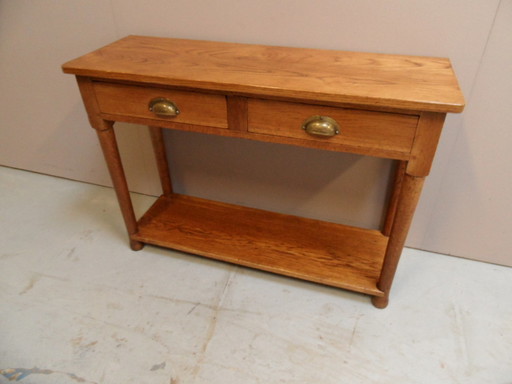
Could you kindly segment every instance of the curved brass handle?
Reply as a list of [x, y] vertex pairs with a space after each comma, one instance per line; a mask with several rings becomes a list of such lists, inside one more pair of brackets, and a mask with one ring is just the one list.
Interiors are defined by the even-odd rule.
[[331, 137], [340, 133], [340, 128], [337, 122], [333, 119], [327, 116], [323, 116], [315, 115], [307, 119], [303, 122], [302, 127], [308, 134], [318, 136]]
[[149, 110], [158, 116], [163, 117], [172, 117], [178, 115], [180, 111], [174, 102], [168, 99], [164, 98], [153, 98], [149, 103]]

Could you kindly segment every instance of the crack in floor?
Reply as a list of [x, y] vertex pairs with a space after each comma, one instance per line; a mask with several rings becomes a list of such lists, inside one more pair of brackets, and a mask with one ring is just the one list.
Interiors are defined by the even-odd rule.
[[201, 349], [198, 354], [198, 359], [192, 372], [192, 376], [195, 378], [199, 372], [206, 355], [206, 353], [215, 333], [217, 326], [219, 313], [220, 313], [223, 302], [226, 296], [226, 294], [230, 286], [238, 268], [236, 265], [230, 272], [227, 278], [222, 291], [219, 295], [218, 299], [213, 308], [213, 315], [208, 328], [206, 335], [206, 339]]

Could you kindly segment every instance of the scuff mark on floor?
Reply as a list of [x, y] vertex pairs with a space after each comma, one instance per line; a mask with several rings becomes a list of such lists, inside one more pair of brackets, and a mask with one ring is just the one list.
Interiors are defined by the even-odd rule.
[[98, 384], [98, 383], [87, 380], [76, 375], [72, 373], [51, 370], [49, 369], [42, 369], [35, 367], [29, 369], [27, 368], [12, 368], [0, 369], [0, 375], [2, 375], [10, 381], [19, 381], [30, 375], [35, 374], [42, 374], [46, 375], [57, 374], [62, 374], [67, 376], [73, 380], [80, 383], [85, 383]]
[[348, 351], [350, 352], [355, 339], [359, 321], [363, 315], [361, 314], [359, 314], [356, 318], [352, 332], [350, 338], [348, 345]]
[[85, 230], [80, 233], [80, 240], [83, 240], [91, 243], [94, 238], [94, 230]]
[[[162, 300], [167, 301], [178, 304], [190, 304], [195, 305], [199, 304], [195, 301], [184, 300], [170, 297], [155, 295], [149, 294], [145, 294], [147, 295], [142, 295], [139, 297], [144, 297], [146, 298]], [[200, 304], [206, 307], [210, 307], [209, 306], [199, 303]]]
[[163, 363], [153, 365], [153, 366], [150, 370], [150, 371], [154, 371], [158, 370], [163, 369], [165, 368], [166, 364], [165, 362], [161, 362]]
[[199, 302], [197, 303], [187, 312], [187, 316], [191, 314], [200, 304]]
[[37, 282], [38, 283], [42, 278], [46, 278], [59, 281], [68, 282], [69, 282], [69, 279], [51, 275], [40, 273], [34, 272], [27, 285], [19, 294], [20, 295], [24, 295], [28, 292], [33, 289]]
[[41, 276], [39, 275], [33, 275], [28, 284], [19, 294], [19, 295], [23, 295], [30, 291], [39, 280], [40, 280]]
[[456, 304], [452, 303], [452, 307], [451, 309], [453, 314], [451, 315], [453, 319], [453, 333], [457, 340], [459, 348], [459, 353], [463, 362], [465, 363], [466, 367], [471, 367], [471, 363], [470, 358], [468, 351], [469, 350], [467, 336], [465, 331], [463, 315], [460, 308]]
[[9, 258], [9, 257], [18, 256], [23, 254], [23, 252], [7, 252], [9, 253], [4, 253], [0, 255], [0, 259]]
[[[181, 299], [150, 294], [149, 294], [139, 296], [141, 297], [167, 301], [177, 304], [183, 304], [192, 305], [191, 309], [187, 313], [188, 316], [198, 308], [204, 308], [212, 310], [216, 310], [216, 304], [211, 305], [199, 302], [186, 300]], [[243, 314], [256, 315], [262, 315], [262, 313], [260, 312], [251, 311], [237, 308], [236, 309], [226, 308], [224, 307], [220, 309], [224, 312], [234, 312]]]
[[74, 248], [70, 249], [66, 255], [66, 258], [71, 260], [73, 261], [77, 261], [80, 259], [75, 255], [76, 249], [76, 247], [72, 247]]
[[37, 272], [38, 276], [54, 280], [64, 282], [69, 282], [70, 280], [70, 279], [58, 276], [50, 275], [48, 274], [38, 273]]
[[71, 340], [71, 344], [73, 348], [73, 351], [74, 355], [80, 358], [83, 358], [88, 354], [94, 353], [95, 349], [96, 344], [97, 346], [98, 340], [86, 343], [83, 337], [78, 337]]

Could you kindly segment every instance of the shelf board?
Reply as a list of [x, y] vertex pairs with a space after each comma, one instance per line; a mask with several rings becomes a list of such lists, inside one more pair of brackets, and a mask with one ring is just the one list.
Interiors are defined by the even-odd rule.
[[388, 238], [378, 231], [364, 229], [228, 204], [177, 194], [160, 197], [139, 221], [139, 230], [131, 239], [146, 243], [165, 247], [249, 267], [376, 296], [384, 295], [376, 286], [382, 265]]

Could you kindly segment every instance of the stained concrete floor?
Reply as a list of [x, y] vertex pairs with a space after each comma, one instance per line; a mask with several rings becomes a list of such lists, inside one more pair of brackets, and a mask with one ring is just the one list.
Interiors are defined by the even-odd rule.
[[[412, 384], [476, 383], [512, 384], [512, 269], [463, 259], [406, 249], [397, 273], [390, 306], [384, 310], [375, 309], [365, 296], [148, 246], [136, 253], [129, 249], [117, 203], [111, 189], [0, 167], [0, 383], [71, 383], [154, 384], [347, 383]], [[139, 214], [152, 203], [151, 197], [134, 194], [134, 204]]]

